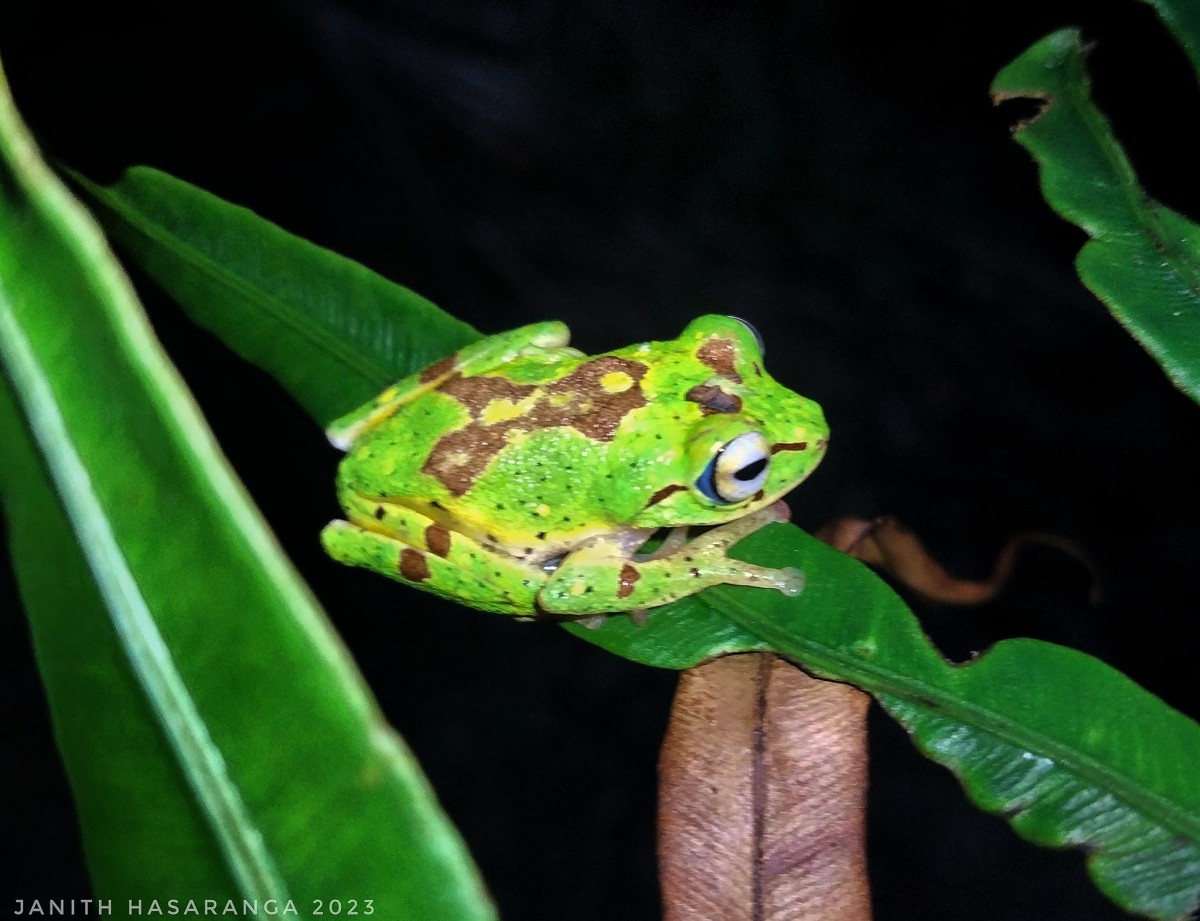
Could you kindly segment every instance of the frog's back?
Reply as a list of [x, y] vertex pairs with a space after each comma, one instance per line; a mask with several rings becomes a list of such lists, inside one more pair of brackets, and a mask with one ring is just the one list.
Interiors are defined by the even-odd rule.
[[535, 517], [539, 506], [567, 507], [595, 500], [595, 478], [603, 474], [605, 448], [630, 410], [646, 404], [640, 385], [646, 366], [612, 354], [593, 357], [552, 353], [520, 356], [495, 373], [451, 378], [430, 394], [429, 406], [415, 407], [409, 425], [419, 425], [441, 413], [452, 413], [457, 422], [423, 452], [422, 472], [439, 480], [453, 494], [494, 495], [504, 491], [520, 493], [519, 507]]
[[384, 421], [356, 440], [341, 468], [341, 489], [362, 496], [372, 496], [431, 511], [432, 516], [469, 532], [490, 535], [506, 531], [508, 540], [572, 541], [585, 522], [595, 521], [596, 479], [604, 476], [604, 447], [631, 406], [645, 404], [639, 384], [646, 366], [612, 354], [588, 358], [571, 349], [555, 347], [517, 356], [497, 367], [472, 374], [455, 373], [398, 408]]

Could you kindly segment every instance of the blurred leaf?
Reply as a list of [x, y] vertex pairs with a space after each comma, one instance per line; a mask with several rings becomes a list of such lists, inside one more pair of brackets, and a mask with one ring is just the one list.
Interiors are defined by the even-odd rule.
[[100, 186], [77, 174], [71, 174], [98, 206], [98, 216], [111, 236], [130, 252], [136, 263], [181, 304], [193, 320], [225, 341], [236, 353], [275, 376], [321, 426], [370, 399], [403, 374], [396, 369], [423, 367], [480, 337], [478, 333], [419, 296], [351, 260], [295, 236], [254, 214], [174, 177], [147, 167], [134, 167], [112, 186]]
[[[1063, 29], [1038, 42], [1000, 72], [991, 87], [996, 102], [1029, 97], [1042, 105], [1039, 113], [1014, 128], [1015, 139], [1032, 153], [1040, 165], [1042, 190], [1047, 202], [1066, 219], [1080, 226], [1092, 239], [1079, 252], [1075, 266], [1082, 280], [1162, 366], [1174, 384], [1200, 402], [1200, 226], [1147, 196], [1107, 121], [1090, 100], [1090, 83], [1084, 64], [1086, 52], [1077, 29]], [[1194, 4], [1155, 2], [1156, 7], [1184, 45], [1196, 67], [1200, 24]]]
[[[774, 650], [820, 676], [853, 683], [873, 694], [911, 729], [923, 751], [956, 772], [977, 804], [1005, 816], [1023, 835], [1042, 843], [1086, 848], [1094, 878], [1117, 903], [1159, 918], [1179, 918], [1200, 899], [1200, 789], [1192, 781], [1194, 765], [1200, 763], [1200, 727], [1104, 664], [1072, 650], [1026, 640], [1005, 641], [969, 665], [951, 665], [937, 653], [906, 606], [878, 577], [854, 560], [790, 526], [771, 525], [739, 544], [738, 556], [767, 566], [796, 566], [804, 572], [808, 585], [798, 600], [764, 590], [721, 587], [652, 611], [644, 628], [616, 615], [594, 631], [575, 623], [564, 626], [579, 637], [632, 660], [661, 667], [685, 668], [730, 652]], [[419, 370], [424, 359], [398, 354], [382, 383]], [[288, 356], [281, 350], [264, 367], [282, 380]], [[241, 352], [239, 324], [231, 321], [219, 330]], [[242, 299], [272, 298], [278, 278], [261, 277], [268, 289]], [[354, 317], [347, 317], [330, 328], [355, 328]], [[207, 296], [199, 284], [186, 293], [194, 299]], [[332, 393], [343, 385], [339, 378], [325, 382]], [[356, 303], [347, 299], [340, 308], [352, 314]], [[172, 272], [166, 253], [161, 271]], [[255, 332], [270, 338], [270, 328]], [[402, 591], [388, 584], [381, 591]]]
[[44, 676], [57, 735], [77, 802], [90, 871], [99, 897], [112, 899], [118, 916], [131, 898], [293, 899], [300, 917], [312, 916], [316, 899], [357, 900], [358, 912], [390, 919], [485, 919], [494, 913], [468, 856], [404, 745], [385, 724], [341, 644], [234, 478], [190, 396], [158, 347], [132, 293], [94, 225], [42, 164], [0, 81], [0, 359], [6, 380], [0, 405], [0, 477], [16, 571]]

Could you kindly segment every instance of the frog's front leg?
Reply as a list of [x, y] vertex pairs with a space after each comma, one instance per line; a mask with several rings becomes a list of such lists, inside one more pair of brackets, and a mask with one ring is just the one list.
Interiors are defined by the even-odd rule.
[[448, 529], [410, 509], [389, 507], [386, 523], [396, 529], [387, 533], [369, 529], [347, 521], [332, 521], [321, 533], [322, 542], [329, 555], [341, 563], [370, 569], [431, 593], [481, 609], [501, 613], [529, 616], [536, 615], [536, 592], [547, 576], [539, 564], [522, 561], [487, 548], [463, 534]]
[[803, 577], [796, 568], [772, 569], [728, 558], [727, 549], [768, 523], [787, 520], [786, 505], [779, 503], [710, 530], [666, 554], [655, 553], [644, 559], [635, 559], [619, 538], [600, 538], [568, 554], [537, 595], [538, 607], [545, 612], [574, 616], [650, 608], [676, 600], [715, 585], [728, 584], [772, 588], [789, 595], [798, 595], [803, 586]]

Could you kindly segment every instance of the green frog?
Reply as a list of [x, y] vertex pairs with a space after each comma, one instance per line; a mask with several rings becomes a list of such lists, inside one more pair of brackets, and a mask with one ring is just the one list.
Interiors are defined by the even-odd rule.
[[[812, 473], [826, 449], [828, 430], [820, 406], [775, 382], [764, 369], [762, 344], [752, 326], [737, 318], [709, 314], [692, 321], [675, 340], [640, 343], [591, 357], [569, 346], [569, 331], [561, 322], [542, 322], [481, 339], [398, 383], [329, 427], [330, 441], [346, 453], [337, 473], [338, 498], [348, 520], [332, 522], [321, 535], [331, 557], [476, 608], [520, 616], [592, 617], [613, 612], [642, 612], [718, 584], [755, 586], [797, 595], [803, 579], [795, 569], [771, 569], [732, 559], [725, 552], [743, 537], [789, 514], [781, 497]], [[656, 550], [641, 552], [661, 529], [671, 529]], [[692, 538], [689, 527], [709, 527]]]

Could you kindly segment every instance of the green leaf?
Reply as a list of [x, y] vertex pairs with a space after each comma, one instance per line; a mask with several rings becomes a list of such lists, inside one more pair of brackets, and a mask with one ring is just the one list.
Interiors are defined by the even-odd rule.
[[[970, 662], [951, 665], [934, 648], [902, 601], [863, 567], [801, 532], [794, 532], [808, 581], [807, 616], [802, 632], [796, 629], [797, 607], [775, 597], [750, 603], [745, 590], [719, 589], [724, 611], [736, 622], [819, 675], [852, 682], [870, 691], [910, 732], [925, 754], [953, 769], [976, 804], [1007, 819], [1024, 837], [1043, 845], [1080, 847], [1087, 850], [1089, 869], [1102, 890], [1122, 907], [1160, 919], [1183, 918], [1200, 904], [1200, 787], [1195, 782], [1195, 766], [1200, 763], [1200, 726], [1108, 666], [1076, 650], [1026, 639], [1004, 641]], [[754, 556], [784, 566], [788, 553], [761, 547]]]
[[[890, 589], [862, 565], [792, 526], [775, 525], [740, 543], [735, 554], [765, 566], [798, 566], [806, 575], [806, 588], [798, 601], [757, 589], [720, 587], [690, 599], [691, 608], [709, 607], [696, 641], [714, 645], [688, 651], [700, 659], [721, 652], [735, 634], [727, 629], [719, 637], [707, 624], [724, 619], [737, 626], [740, 645], [772, 648], [820, 677], [848, 681], [870, 692], [906, 727], [924, 754], [952, 769], [976, 804], [1007, 819], [1021, 835], [1041, 845], [1085, 848], [1090, 871], [1103, 892], [1123, 907], [1159, 919], [1179, 919], [1200, 906], [1200, 790], [1195, 769], [1200, 763], [1200, 727], [1107, 665], [1074, 650], [1032, 640], [1005, 640], [975, 660], [959, 665], [946, 662], [924, 635], [915, 617]], [[581, 637], [640, 661], [661, 665], [679, 660], [686, 618], [697, 612], [674, 606], [651, 613], [646, 630], [674, 633], [666, 643], [651, 633], [641, 642], [626, 618], [615, 618], [591, 633], [575, 626]]]
[[480, 337], [478, 333], [413, 292], [340, 255], [294, 236], [247, 210], [155, 169], [135, 166], [112, 186], [100, 186], [73, 172], [72, 177], [90, 194], [110, 235], [133, 255], [139, 266], [180, 303], [195, 322], [217, 335], [241, 356], [275, 376], [321, 426], [370, 399], [412, 367], [421, 368]]
[[[1157, 918], [1180, 918], [1200, 900], [1200, 788], [1190, 781], [1200, 760], [1200, 728], [1102, 663], [1072, 650], [1024, 640], [1004, 642], [971, 664], [954, 665], [944, 660], [927, 640], [913, 615], [884, 583], [862, 565], [790, 526], [772, 525], [738, 545], [737, 554], [762, 565], [799, 567], [808, 583], [798, 600], [758, 589], [719, 588], [652, 611], [645, 627], [635, 627], [627, 617], [612, 617], [596, 630], [568, 623], [566, 630], [634, 661], [680, 669], [729, 652], [774, 649], [822, 677], [850, 681], [874, 694], [907, 726], [924, 752], [957, 772], [975, 802], [1006, 817], [1024, 835], [1041, 843], [1085, 848], [1096, 880], [1118, 903]], [[393, 365], [390, 378], [419, 370], [419, 360]], [[227, 335], [238, 336], [238, 324], [230, 323]]]
[[[1031, 152], [1039, 164], [1042, 189], [1047, 202], [1066, 219], [1080, 226], [1091, 238], [1080, 251], [1075, 266], [1085, 284], [1156, 359], [1177, 387], [1200, 402], [1200, 226], [1147, 196], [1108, 123], [1092, 102], [1085, 62], [1086, 50], [1076, 29], [1065, 29], [1044, 38], [1003, 69], [991, 87], [996, 102], [1027, 97], [1041, 102], [1040, 112], [1014, 129], [1015, 139]], [[1173, 27], [1197, 67], [1198, 18], [1194, 6], [1161, 2], [1153, 4]]]
[[568, 621], [562, 627], [578, 637], [624, 658], [654, 667], [676, 670], [686, 669], [718, 656], [747, 652], [772, 651], [769, 643], [744, 629], [727, 617], [708, 593], [702, 593], [654, 609], [641, 627], [628, 616], [610, 616], [598, 628]]
[[88, 860], [98, 898], [113, 898], [114, 916], [125, 916], [127, 898], [293, 899], [300, 918], [313, 916], [315, 899], [372, 899], [375, 915], [391, 919], [485, 919], [495, 915], [468, 856], [401, 740], [387, 727], [335, 634], [229, 470], [193, 401], [158, 347], [126, 281], [91, 221], [42, 164], [0, 81], [0, 358], [6, 383], [0, 390], [0, 480], [16, 569], [68, 774], [76, 797]]

